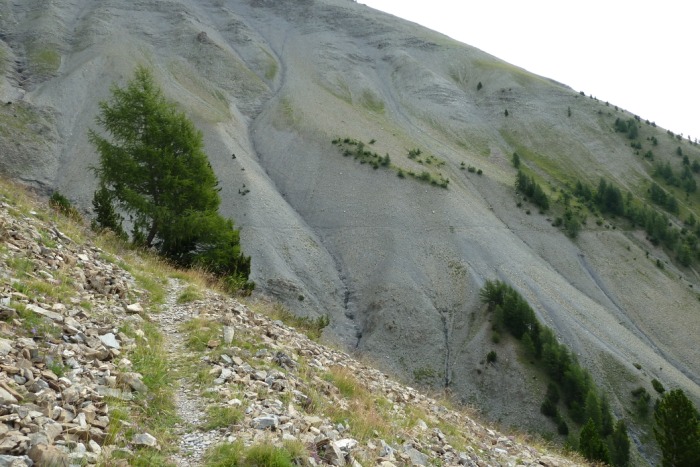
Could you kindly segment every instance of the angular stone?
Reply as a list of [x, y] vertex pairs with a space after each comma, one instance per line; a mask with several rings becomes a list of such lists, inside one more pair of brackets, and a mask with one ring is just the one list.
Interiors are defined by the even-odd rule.
[[132, 444], [139, 446], [145, 446], [154, 448], [159, 449], [157, 439], [153, 436], [148, 433], [142, 433], [140, 434], [136, 434], [132, 439]]
[[430, 458], [426, 454], [422, 453], [411, 446], [404, 446], [404, 453], [410, 458], [412, 465], [417, 466], [424, 466], [428, 464]]
[[232, 342], [234, 337], [234, 330], [233, 326], [224, 326], [223, 331], [223, 339], [225, 344], [230, 346]]
[[2, 387], [0, 387], [0, 404], [5, 405], [13, 404], [17, 404], [18, 400], [9, 392]]
[[0, 467], [28, 467], [33, 465], [33, 461], [29, 457], [25, 456], [20, 456], [0, 455]]
[[18, 431], [8, 431], [0, 441], [0, 454], [17, 454], [26, 452], [30, 444], [30, 439]]
[[316, 451], [323, 461], [331, 465], [340, 467], [346, 465], [345, 457], [334, 441], [327, 438], [316, 443]]
[[256, 429], [263, 430], [267, 428], [273, 428], [278, 426], [279, 422], [279, 418], [275, 415], [264, 415], [253, 419], [252, 427]]
[[104, 346], [113, 349], [118, 349], [120, 348], [120, 344], [116, 337], [113, 333], [106, 333], [108, 334], [100, 335], [99, 338], [100, 342], [101, 341]]
[[137, 373], [121, 373], [117, 379], [120, 384], [127, 386], [132, 390], [139, 393], [144, 393], [148, 392], [148, 388], [140, 379], [141, 375]]
[[95, 441], [91, 439], [88, 444], [88, 449], [92, 452], [98, 455], [102, 454], [102, 449], [99, 444]]
[[47, 310], [34, 304], [30, 304], [25, 307], [35, 313], [50, 319], [57, 322], [63, 322], [63, 317], [61, 314], [51, 311]]
[[217, 347], [222, 344], [221, 343], [220, 340], [216, 339], [210, 339], [212, 340], [208, 341], [207, 346], [208, 348], [212, 348], [212, 349]]
[[134, 314], [143, 313], [144, 310], [141, 304], [137, 302], [132, 304], [126, 305], [125, 310], [128, 313]]
[[14, 346], [12, 341], [0, 338], [0, 356], [6, 356], [13, 350]]

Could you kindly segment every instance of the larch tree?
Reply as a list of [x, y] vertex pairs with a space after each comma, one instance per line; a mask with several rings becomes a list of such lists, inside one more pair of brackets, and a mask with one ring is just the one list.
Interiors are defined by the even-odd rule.
[[220, 201], [217, 179], [204, 152], [202, 134], [176, 105], [165, 98], [148, 68], [138, 67], [133, 78], [124, 88], [113, 86], [111, 100], [100, 102], [100, 112], [96, 120], [105, 132], [89, 131], [89, 139], [99, 154], [99, 166], [95, 168], [100, 186], [93, 201], [97, 214], [97, 223], [113, 229], [122, 223], [122, 213], [128, 215], [132, 241], [147, 248], [154, 248], [162, 255], [182, 266], [198, 265], [220, 275], [235, 279], [238, 284], [245, 284], [250, 271], [250, 258], [243, 255], [239, 242], [239, 232], [233, 228], [233, 221], [222, 218], [218, 213]]

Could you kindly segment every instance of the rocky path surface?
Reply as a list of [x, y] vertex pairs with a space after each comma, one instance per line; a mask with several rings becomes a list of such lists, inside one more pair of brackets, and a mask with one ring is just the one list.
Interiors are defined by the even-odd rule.
[[[35, 211], [24, 212], [0, 200], [0, 467], [107, 465], [125, 467], [144, 460], [142, 454], [172, 452], [174, 446], [152, 435], [143, 421], [127, 413], [130, 406], [141, 413], [151, 394], [136, 363], [140, 349], [148, 349], [149, 320], [158, 326], [168, 357], [179, 422], [173, 430], [178, 444], [169, 461], [176, 466], [204, 466], [206, 453], [220, 443], [236, 443], [244, 466], [251, 447], [285, 450], [292, 446], [297, 464], [307, 466], [371, 466], [394, 467], [415, 465], [565, 467], [582, 464], [531, 445], [527, 439], [505, 435], [489, 428], [464, 413], [401, 383], [343, 352], [321, 345], [283, 322], [254, 311], [232, 298], [172, 277], [168, 280], [166, 298], [158, 313], [144, 311], [141, 302], [148, 303], [147, 293], [129, 271], [139, 268], [83, 240], [73, 239]], [[190, 288], [198, 289], [189, 302], [179, 303], [178, 298]], [[189, 345], [197, 337], [198, 346]]]
[[166, 298], [160, 313], [152, 315], [152, 320], [158, 324], [164, 338], [164, 344], [174, 358], [172, 362], [177, 370], [177, 378], [171, 383], [176, 385], [175, 398], [175, 405], [177, 409], [177, 414], [181, 420], [176, 426], [176, 433], [179, 437], [178, 450], [170, 459], [178, 466], [197, 466], [202, 465], [202, 459], [206, 449], [222, 440], [218, 430], [212, 430], [204, 431], [200, 429], [205, 420], [206, 407], [210, 404], [192, 385], [192, 376], [186, 374], [182, 369], [184, 359], [191, 358], [195, 355], [185, 347], [185, 337], [181, 331], [182, 324], [193, 318], [191, 308], [178, 305], [177, 298], [186, 287], [178, 280], [170, 279]]

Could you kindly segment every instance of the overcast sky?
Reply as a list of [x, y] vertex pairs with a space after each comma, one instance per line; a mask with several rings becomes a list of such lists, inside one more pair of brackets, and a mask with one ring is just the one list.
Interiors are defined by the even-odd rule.
[[366, 5], [418, 23], [535, 73], [555, 80], [623, 108], [674, 132], [700, 139], [700, 2], [685, 0], [646, 1], [612, 0], [569, 1], [565, 0], [481, 0], [477, 1], [433, 0], [359, 0]]

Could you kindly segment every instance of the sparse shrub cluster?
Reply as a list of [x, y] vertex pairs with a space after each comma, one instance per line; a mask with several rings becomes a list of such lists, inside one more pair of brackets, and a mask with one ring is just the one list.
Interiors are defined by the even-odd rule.
[[[367, 149], [367, 145], [361, 141], [347, 137], [334, 139], [330, 142], [341, 149], [343, 156], [347, 157], [351, 156], [362, 164], [370, 164], [374, 169], [385, 168], [393, 168], [397, 171], [397, 176], [402, 179], [408, 177], [436, 186], [448, 189], [449, 179], [440, 174], [434, 175], [427, 171], [422, 171], [418, 173], [412, 170], [405, 170], [399, 167], [392, 166], [390, 156], [387, 152], [384, 156], [380, 156], [377, 152]], [[408, 151], [408, 158], [417, 162], [422, 165], [433, 165], [437, 167], [443, 166], [446, 163], [431, 155], [420, 158], [423, 153], [420, 149], [416, 148]], [[370, 144], [374, 144], [375, 140], [371, 140]]]
[[342, 149], [343, 156], [347, 157], [351, 156], [362, 164], [369, 164], [375, 169], [382, 167], [390, 167], [391, 160], [388, 152], [385, 156], [381, 156], [375, 151], [368, 150], [364, 142], [349, 138], [336, 138], [331, 143], [338, 146]]
[[639, 129], [636, 119], [632, 118], [625, 120], [621, 120], [620, 118], [616, 118], [614, 125], [615, 131], [623, 133], [626, 133], [629, 139], [634, 139], [638, 137], [638, 133]]
[[[688, 157], [684, 156], [684, 162], [682, 166], [680, 175], [676, 175], [669, 162], [668, 161], [664, 164], [658, 163], [654, 166], [653, 176], [664, 180], [667, 185], [674, 186], [682, 189], [689, 194], [697, 191], [697, 183], [693, 174], [694, 169], [692, 169]], [[700, 172], [700, 164], [698, 164], [698, 169]]]
[[553, 331], [539, 322], [530, 306], [515, 289], [500, 281], [488, 280], [480, 292], [480, 297], [494, 314], [494, 328], [505, 329], [521, 342], [522, 348], [548, 376], [551, 380], [545, 399], [541, 407], [542, 413], [554, 419], [560, 433], [568, 433], [569, 429], [558, 409], [560, 398], [567, 410], [568, 417], [578, 424], [586, 423], [580, 434], [579, 450], [589, 459], [610, 462], [612, 458], [624, 459], [628, 452], [623, 453], [618, 451], [630, 448], [624, 424], [618, 426], [625, 432], [618, 433], [617, 442], [613, 435], [616, 429], [607, 399], [597, 389], [589, 372], [580, 366], [574, 354], [564, 345], [558, 342]]
[[408, 150], [407, 157], [411, 160], [413, 160], [422, 165], [434, 165], [437, 167], [441, 167], [445, 165], [445, 161], [441, 160], [436, 157], [432, 155], [425, 155], [424, 158], [419, 157], [424, 153], [420, 149], [416, 148]]

